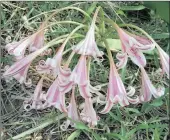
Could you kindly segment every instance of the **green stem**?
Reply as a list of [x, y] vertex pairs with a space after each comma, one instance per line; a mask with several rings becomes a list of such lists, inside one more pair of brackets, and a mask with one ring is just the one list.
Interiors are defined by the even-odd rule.
[[67, 61], [64, 66], [66, 68], [68, 68], [71, 61], [75, 53], [73, 50], [72, 52], [67, 60]]
[[104, 39], [104, 43], [108, 54], [108, 57], [111, 64], [112, 62], [115, 66], [113, 59], [112, 54], [109, 47], [108, 43], [106, 39]]
[[[79, 8], [75, 7], [72, 7], [68, 6], [70, 7], [66, 7], [56, 10], [58, 11], [55, 10], [50, 12], [55, 12], [51, 15], [54, 16], [56, 14], [65, 10], [71, 9], [76, 10], [82, 13], [86, 16], [91, 19], [90, 17], [86, 12]], [[32, 19], [36, 18], [37, 17], [46, 13], [47, 13], [49, 12], [46, 12], [39, 14], [27, 20], [30, 21]], [[23, 23], [23, 24], [20, 28], [18, 32], [20, 32], [20, 31], [24, 26], [26, 23]], [[49, 20], [51, 17], [50, 15], [50, 18], [46, 18]], [[17, 35], [17, 37], [15, 39], [19, 37]], [[44, 21], [47, 22], [47, 20]]]

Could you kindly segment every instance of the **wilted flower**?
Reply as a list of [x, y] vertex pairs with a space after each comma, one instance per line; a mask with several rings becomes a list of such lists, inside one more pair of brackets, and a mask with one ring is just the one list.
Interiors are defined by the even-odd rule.
[[170, 60], [168, 55], [162, 48], [158, 47], [157, 47], [160, 57], [162, 68], [164, 74], [164, 71], [167, 75], [167, 76], [169, 80], [169, 74]]
[[81, 55], [79, 59], [78, 64], [77, 64], [72, 72], [71, 76], [70, 77], [70, 81], [72, 81], [79, 86], [79, 90], [82, 97], [85, 98], [91, 97], [91, 95], [89, 91], [89, 82], [86, 63], [86, 57], [88, 56], [82, 55]]
[[40, 73], [45, 73], [49, 74], [52, 73], [54, 77], [58, 77], [56, 76], [58, 75], [61, 62], [62, 58], [62, 54], [65, 46], [65, 42], [59, 49], [56, 54], [53, 58], [47, 58], [47, 59], [46, 61], [42, 60], [41, 59], [38, 66], [36, 66], [37, 71]]
[[142, 80], [141, 92], [140, 101], [142, 102], [146, 102], [151, 100], [152, 96], [152, 95], [156, 98], [160, 97], [160, 96], [164, 95], [165, 88], [161, 87], [158, 89], [155, 88], [151, 82], [144, 68], [141, 67], [141, 74], [142, 78], [141, 76]]
[[103, 111], [100, 112], [103, 114], [108, 113], [112, 107], [113, 105], [118, 103], [122, 106], [126, 106], [129, 105], [129, 102], [133, 104], [137, 103], [139, 101], [138, 97], [134, 99], [133, 99], [128, 96], [133, 96], [135, 92], [134, 88], [130, 88], [132, 89], [127, 93], [125, 89], [124, 85], [118, 73], [114, 63], [112, 59], [112, 62], [110, 62], [110, 67], [109, 82], [107, 92], [107, 98], [106, 96], [107, 103]]
[[29, 100], [25, 100], [24, 103], [24, 109], [28, 111], [32, 109], [39, 109], [37, 110], [41, 109], [44, 109], [50, 106], [46, 101], [45, 103], [45, 96], [46, 96], [42, 90], [43, 80], [43, 78], [41, 78], [37, 85], [33, 95]]
[[117, 58], [118, 58], [120, 62], [116, 65], [120, 68], [122, 68], [126, 65], [128, 56], [129, 56], [134, 63], [140, 67], [143, 66], [143, 68], [146, 64], [146, 59], [143, 53], [143, 52], [148, 51], [154, 49], [155, 45], [149, 40], [143, 37], [138, 37], [140, 36], [133, 35], [125, 31], [119, 27], [115, 24], [116, 29], [120, 37], [120, 38], [122, 45], [122, 52], [117, 54]]
[[24, 56], [26, 48], [29, 47], [29, 50], [32, 51], [30, 52], [35, 51], [41, 48], [42, 46], [43, 48], [44, 40], [44, 32], [43, 27], [44, 29], [44, 24], [42, 24], [39, 30], [35, 33], [29, 37], [27, 37], [22, 40], [18, 42], [13, 42], [6, 45], [5, 48], [7, 49], [8, 53], [15, 56], [17, 60], [22, 59]]
[[92, 98], [85, 98], [85, 104], [84, 108], [81, 113], [80, 116], [83, 121], [88, 123], [90, 126], [94, 126], [97, 125], [98, 117], [96, 114], [96, 113], [93, 107], [93, 103], [91, 99]]
[[94, 14], [93, 20], [89, 29], [84, 40], [80, 41], [77, 45], [73, 46], [73, 50], [77, 53], [83, 55], [90, 55], [94, 57], [101, 57], [103, 54], [103, 52], [99, 51], [99, 50], [95, 41], [95, 24], [96, 18], [98, 11], [96, 11], [95, 16]]

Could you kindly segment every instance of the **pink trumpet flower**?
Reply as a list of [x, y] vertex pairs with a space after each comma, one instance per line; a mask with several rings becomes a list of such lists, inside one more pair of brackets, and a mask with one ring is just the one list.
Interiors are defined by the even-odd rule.
[[77, 45], [73, 46], [73, 51], [74, 51], [79, 54], [84, 55], [90, 55], [94, 57], [101, 57], [103, 54], [103, 52], [99, 50], [95, 41], [95, 22], [97, 14], [97, 11], [94, 16], [93, 20], [89, 29], [84, 40], [80, 41]]
[[32, 99], [26, 100], [24, 102], [24, 109], [28, 111], [32, 109], [36, 109], [39, 110], [44, 109], [50, 106], [46, 101], [45, 103], [45, 96], [46, 96], [42, 90], [43, 80], [43, 78], [41, 78], [37, 85], [33, 95], [31, 98]]
[[93, 126], [97, 125], [97, 122], [99, 118], [98, 117], [96, 114], [95, 109], [94, 111], [93, 104], [91, 98], [85, 98], [85, 104], [84, 108], [81, 113], [80, 116], [83, 121], [88, 123], [89, 125], [93, 127]]
[[[75, 95], [74, 91], [75, 93], [75, 88], [73, 85], [72, 92], [71, 99], [70, 103], [68, 107], [68, 118], [69, 116], [72, 120], [76, 121], [80, 121], [80, 118], [78, 114], [77, 107], [75, 99]], [[69, 120], [67, 120], [67, 124], [69, 125], [70, 123], [73, 127], [76, 125]]]
[[169, 71], [170, 63], [170, 59], [168, 55], [164, 50], [159, 47], [157, 47], [160, 57], [162, 67], [163, 73], [166, 73], [167, 75], [168, 80], [169, 78]]
[[110, 62], [110, 67], [109, 82], [107, 92], [107, 96], [106, 98], [107, 102], [105, 107], [103, 111], [99, 112], [103, 114], [104, 114], [109, 112], [113, 105], [118, 103], [122, 106], [126, 106], [129, 105], [129, 102], [133, 104], [135, 104], [139, 102], [139, 98], [138, 97], [134, 99], [130, 98], [130, 97], [134, 95], [135, 91], [134, 87], [133, 89], [132, 87], [131, 90], [127, 93], [125, 89], [124, 85], [118, 73], [114, 63], [112, 59], [112, 62]]
[[7, 69], [3, 75], [5, 77], [13, 76], [13, 77], [21, 83], [25, 82], [27, 73], [28, 71], [28, 69], [33, 59], [37, 56], [37, 52], [35, 52], [21, 59], [14, 63], [11, 67]]
[[18, 42], [13, 42], [6, 45], [5, 47], [7, 50], [9, 54], [14, 55], [17, 60], [22, 59], [24, 56], [26, 48], [29, 47], [29, 50], [32, 52], [37, 50], [41, 48], [42, 46], [43, 48], [44, 40], [44, 32], [43, 27], [44, 29], [44, 25], [43, 23], [40, 27], [40, 29], [35, 33], [29, 37], [24, 38], [24, 39]]
[[55, 76], [53, 77], [57, 77], [57, 75], [58, 75], [61, 62], [62, 58], [62, 54], [65, 46], [65, 43], [63, 43], [63, 44], [59, 49], [56, 54], [53, 58], [47, 58], [47, 59], [46, 61], [42, 60], [40, 61], [38, 66], [36, 68], [39, 73], [45, 73], [49, 74], [51, 73]]
[[86, 63], [86, 57], [88, 56], [82, 55], [81, 55], [79, 59], [79, 62], [78, 63], [72, 72], [72, 73], [70, 77], [70, 81], [72, 81], [79, 86], [79, 90], [81, 95], [83, 98], [87, 98], [91, 97], [91, 95], [89, 91], [89, 82]]
[[144, 68], [141, 67], [142, 83], [141, 91], [140, 102], [147, 102], [151, 100], [152, 96], [152, 95], [156, 98], [160, 97], [160, 96], [164, 95], [165, 88], [163, 87], [158, 88], [160, 89], [156, 89], [151, 82]]
[[133, 62], [134, 63], [140, 67], [143, 66], [143, 68], [146, 64], [146, 59], [143, 53], [144, 52], [151, 50], [153, 50], [155, 46], [151, 41], [143, 37], [138, 37], [140, 36], [133, 35], [125, 31], [119, 27], [115, 24], [116, 29], [120, 37], [120, 38], [122, 45], [122, 52], [117, 54], [117, 57], [119, 61], [120, 62], [116, 64], [118, 68], [122, 68], [126, 65], [128, 57], [128, 55]]
[[60, 72], [58, 76], [51, 86], [50, 87], [48, 91], [47, 90], [47, 94], [46, 98], [47, 102], [57, 108], [62, 112], [67, 112], [67, 110], [65, 106], [65, 93], [69, 92], [72, 88], [73, 84], [73, 82], [71, 82], [68, 80], [70, 76], [71, 73], [69, 69], [67, 70], [60, 69]]

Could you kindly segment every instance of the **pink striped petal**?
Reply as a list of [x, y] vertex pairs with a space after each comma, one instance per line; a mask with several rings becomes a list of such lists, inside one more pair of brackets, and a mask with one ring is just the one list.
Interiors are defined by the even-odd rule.
[[[72, 92], [71, 99], [70, 103], [68, 107], [68, 118], [69, 116], [72, 120], [76, 121], [80, 121], [80, 118], [78, 114], [77, 107], [75, 99], [75, 94], [74, 96], [75, 92], [74, 94], [75, 90], [75, 89], [73, 86]], [[75, 124], [70, 122], [72, 125], [73, 127]]]
[[21, 84], [26, 82], [26, 78], [28, 71], [30, 65], [27, 66], [16, 74], [17, 75], [13, 75], [14, 78], [18, 81], [19, 81], [20, 85]]
[[37, 55], [37, 53], [33, 53], [23, 58], [16, 62], [6, 71], [4, 71], [6, 72], [2, 75], [6, 77], [9, 76], [13, 76], [19, 73], [21, 72], [19, 71], [25, 71], [29, 66], [32, 61]]
[[[24, 56], [26, 48], [27, 48], [28, 46], [31, 51], [35, 51], [41, 48], [42, 46], [43, 48], [44, 40], [44, 30], [40, 31], [38, 31], [32, 35], [28, 37], [27, 37], [22, 40], [18, 42], [14, 42], [7, 44], [5, 48], [7, 49], [8, 53], [15, 56], [17, 60], [22, 59]], [[40, 29], [41, 29], [45, 26], [41, 26]]]
[[18, 42], [13, 42], [6, 45], [5, 47], [7, 50], [9, 54], [14, 55], [17, 60], [22, 59], [24, 56], [26, 48], [28, 47], [31, 41], [31, 38], [28, 37]]
[[81, 94], [83, 98], [91, 97], [91, 95], [89, 91], [89, 82], [87, 72], [86, 60], [86, 56], [82, 55], [81, 56], [78, 63], [74, 69], [70, 77], [70, 81], [75, 82], [73, 83], [78, 84], [80, 92], [80, 94]]
[[24, 109], [28, 111], [32, 109], [36, 109], [39, 110], [44, 109], [50, 106], [46, 101], [45, 103], [45, 95], [43, 91], [42, 93], [42, 89], [43, 79], [41, 78], [36, 87], [33, 95], [29, 100], [24, 101]]
[[58, 82], [58, 78], [57, 78], [50, 87], [48, 91], [47, 92], [46, 101], [50, 104], [57, 108], [58, 109], [62, 112], [67, 112], [65, 105], [65, 96], [63, 92], [62, 94], [59, 90]]
[[43, 47], [44, 43], [44, 29], [43, 29], [45, 25], [43, 24], [42, 24], [39, 29], [35, 34], [33, 34], [32, 42], [30, 44], [29, 50], [32, 52], [36, 51], [41, 48]]
[[38, 66], [36, 66], [37, 71], [40, 73], [44, 73], [51, 74], [49, 73], [53, 74], [54, 77], [58, 77], [56, 76], [58, 75], [61, 62], [62, 58], [62, 54], [65, 46], [64, 43], [60, 48], [56, 54], [53, 58], [47, 58], [47, 59], [46, 61], [42, 60], [40, 61]]
[[83, 85], [87, 83], [88, 82], [87, 77], [87, 71], [86, 60], [86, 56], [82, 55], [81, 56], [79, 59], [78, 64], [77, 64], [72, 72], [70, 79], [70, 80], [75, 82], [75, 83], [79, 85]]
[[138, 97], [134, 98], [131, 98], [131, 97], [135, 92], [134, 88], [130, 88], [132, 89], [127, 93], [125, 89], [124, 85], [118, 73], [113, 60], [111, 60], [110, 65], [109, 83], [108, 85], [106, 101], [107, 101], [107, 103], [105, 107], [101, 113], [103, 114], [108, 113], [114, 104], [120, 104], [122, 107], [125, 106], [129, 105], [129, 102], [133, 104], [135, 104], [139, 102], [139, 98]]
[[108, 100], [104, 109], [99, 113], [104, 114], [105, 114], [109, 112], [113, 106], [113, 102], [109, 100]]
[[156, 98], [157, 98], [163, 95], [164, 94], [164, 90], [163, 86], [162, 88], [159, 88], [159, 90], [156, 89], [151, 82], [144, 68], [141, 68], [142, 80], [141, 94], [140, 99], [141, 102], [147, 102], [151, 100], [152, 96], [152, 95]]
[[91, 98], [85, 98], [85, 105], [83, 110], [82, 111], [80, 115], [81, 119], [86, 122], [91, 126], [93, 126], [97, 125], [98, 118], [95, 111], [93, 107], [93, 104]]
[[122, 68], [124, 68], [126, 66], [128, 58], [127, 53], [117, 53], [116, 57], [119, 61], [116, 65], [119, 69]]
[[99, 50], [95, 41], [95, 25], [96, 15], [94, 15], [94, 17], [90, 27], [88, 31], [84, 40], [80, 41], [77, 45], [73, 46], [73, 50], [77, 53], [83, 55], [89, 55], [95, 57], [101, 57], [103, 54], [104, 53]]
[[163, 73], [164, 71], [167, 75], [168, 80], [169, 78], [169, 72], [170, 74], [169, 70], [170, 64], [170, 59], [168, 55], [162, 48], [158, 47], [157, 47], [160, 57], [162, 67]]
[[143, 68], [146, 64], [146, 59], [142, 52], [145, 51], [153, 50], [155, 46], [155, 44], [154, 44], [149, 40], [142, 37], [137, 36], [129, 33], [125, 31], [116, 25], [116, 28], [120, 37], [120, 38], [122, 45], [122, 50], [124, 54], [126, 52], [134, 63], [140, 67], [143, 66]]

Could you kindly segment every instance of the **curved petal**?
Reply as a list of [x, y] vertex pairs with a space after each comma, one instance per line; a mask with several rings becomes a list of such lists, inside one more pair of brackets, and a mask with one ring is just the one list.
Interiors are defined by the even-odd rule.
[[136, 38], [130, 37], [129, 40], [131, 42], [133, 42], [133, 44], [136, 44], [134, 47], [142, 51], [149, 51], [154, 49], [155, 48], [155, 44], [153, 43], [151, 43], [153, 42], [148, 39], [142, 37], [136, 36], [134, 37]]
[[24, 83], [26, 80], [26, 78], [30, 64], [28, 65], [23, 69], [16, 74], [12, 76], [17, 80], [17, 82], [18, 80], [20, 84]]
[[93, 21], [89, 29], [89, 30], [86, 35], [85, 39], [79, 42], [77, 45], [73, 46], [73, 51], [74, 51], [79, 54], [84, 55], [90, 55], [94, 57], [100, 57], [104, 54], [100, 51], [99, 50], [95, 41], [95, 37], [94, 34], [95, 36], [94, 32], [95, 28], [95, 24]]
[[157, 98], [163, 95], [164, 93], [164, 89], [162, 88], [158, 90], [156, 90], [156, 89], [151, 82], [144, 68], [141, 68], [142, 78], [142, 84], [141, 93], [142, 93], [140, 97], [140, 99], [142, 102], [146, 102], [151, 100], [152, 95], [156, 98]]
[[43, 47], [44, 43], [44, 29], [43, 29], [45, 24], [43, 22], [39, 29], [34, 35], [33, 33], [33, 39], [31, 43], [30, 44], [29, 50], [32, 52], [33, 52]]
[[158, 48], [157, 46], [160, 57], [162, 67], [163, 73], [164, 71], [167, 75], [168, 80], [169, 78], [169, 72], [170, 74], [169, 69], [170, 63], [170, 59], [168, 55], [164, 50], [159, 47]]
[[78, 63], [72, 72], [71, 76], [70, 77], [70, 81], [75, 81], [73, 82], [79, 85], [84, 85], [88, 83], [87, 75], [88, 77], [87, 73], [86, 58], [86, 56], [82, 55], [81, 56]]
[[27, 112], [28, 111], [32, 109], [36, 109], [41, 110], [39, 109], [44, 109], [50, 106], [47, 102], [43, 103], [45, 100], [44, 96], [45, 97], [44, 91], [43, 93], [42, 90], [43, 78], [41, 78], [36, 87], [33, 95], [29, 100], [25, 100], [24, 103], [24, 108]]
[[143, 53], [137, 49], [131, 48], [129, 51], [129, 56], [133, 62], [134, 63], [140, 67], [142, 66], [143, 68], [146, 64], [146, 59]]
[[117, 53], [116, 57], [119, 61], [116, 65], [119, 69], [122, 68], [124, 68], [125, 67], [127, 63], [128, 57], [126, 53]]
[[[68, 107], [68, 118], [69, 116], [72, 120], [76, 121], [80, 121], [80, 119], [77, 111], [77, 107], [75, 99], [75, 94], [74, 96], [75, 92], [74, 94], [75, 90], [75, 89], [73, 86], [72, 92], [71, 99], [70, 103]], [[74, 127], [74, 122], [73, 125]]]
[[85, 84], [87, 85], [79, 85], [79, 91], [81, 95], [83, 98], [87, 98], [91, 97], [91, 95], [89, 89], [89, 84]]
[[104, 109], [99, 113], [104, 114], [105, 114], [109, 112], [113, 106], [113, 102], [112, 102], [109, 100], [108, 100]]
[[97, 125], [98, 118], [95, 111], [93, 107], [93, 104], [91, 98], [85, 98], [85, 104], [84, 108], [81, 113], [80, 116], [82, 120], [86, 122], [91, 126]]

